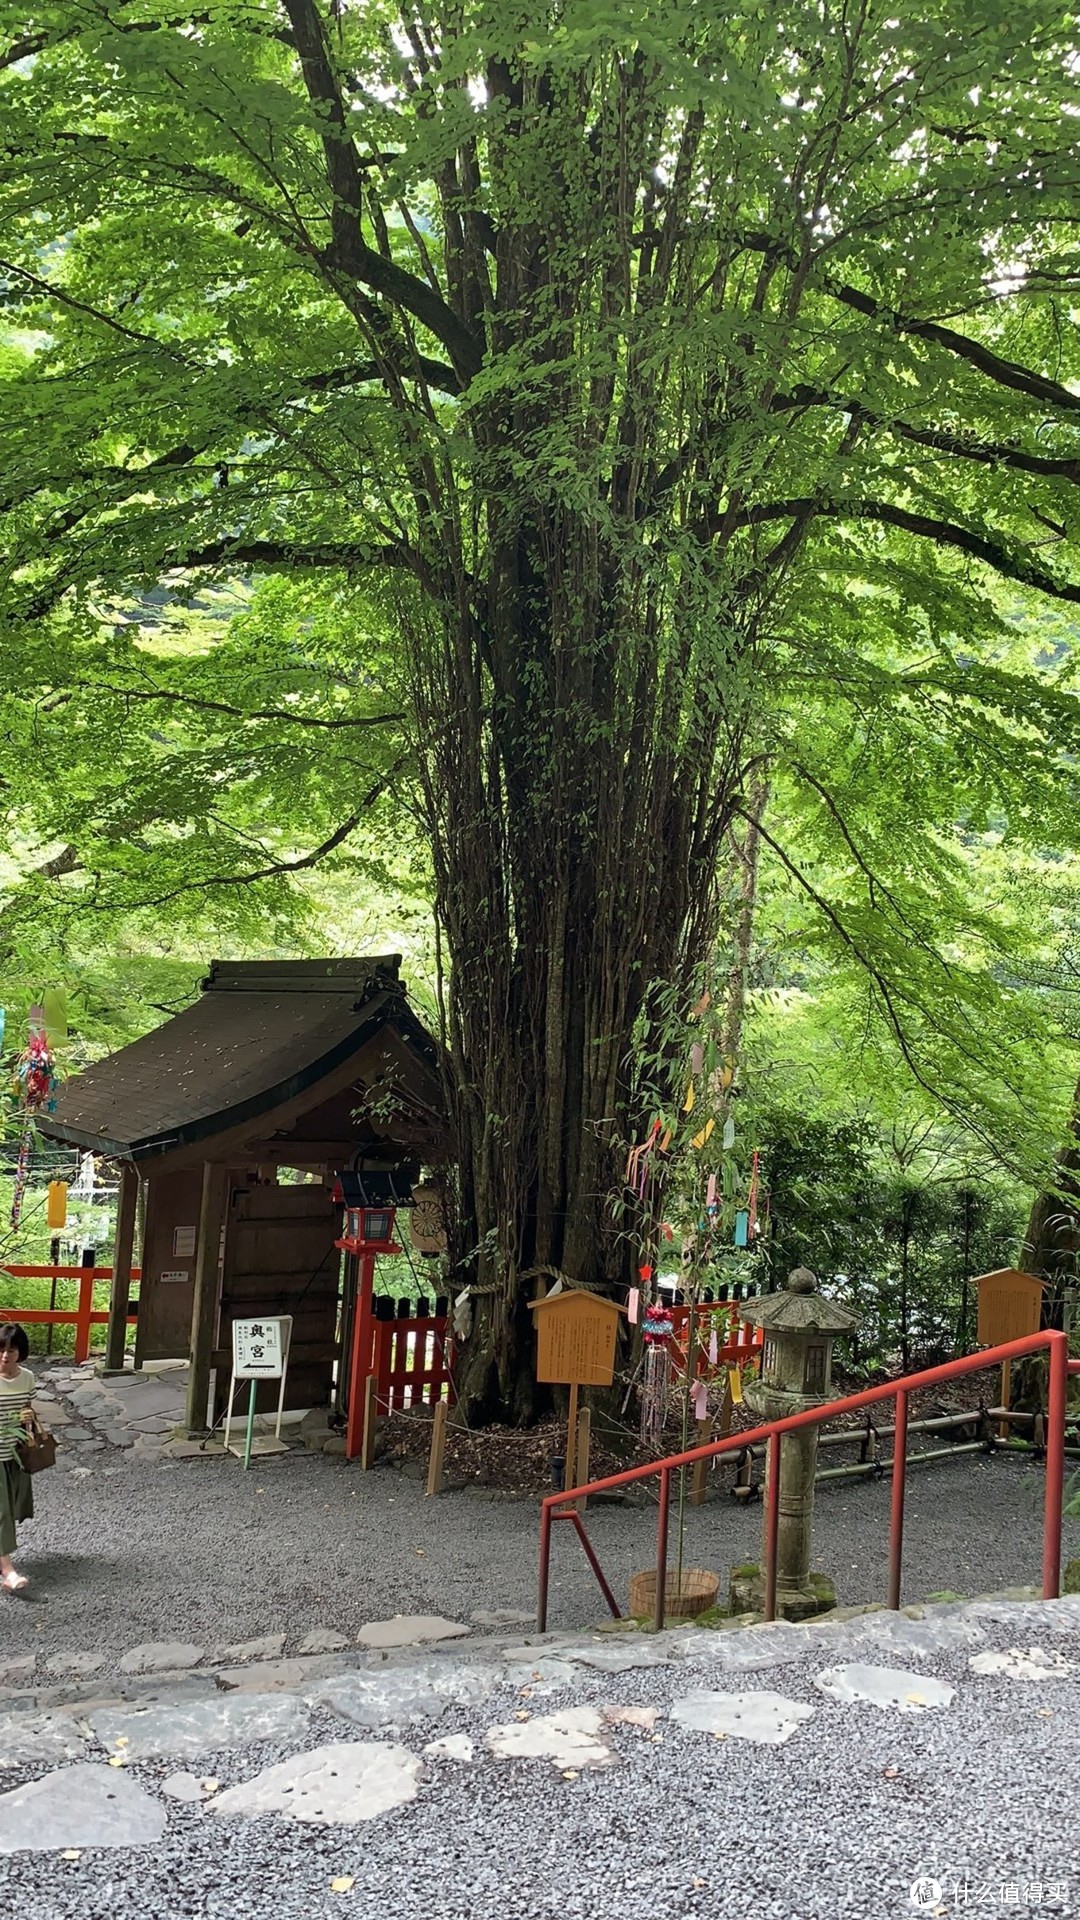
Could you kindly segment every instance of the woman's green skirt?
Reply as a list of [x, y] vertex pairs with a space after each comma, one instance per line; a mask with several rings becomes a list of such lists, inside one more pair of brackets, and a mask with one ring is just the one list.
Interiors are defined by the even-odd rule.
[[0, 1464], [0, 1554], [10, 1556], [16, 1548], [16, 1524], [32, 1518], [34, 1512], [32, 1480], [17, 1458]]

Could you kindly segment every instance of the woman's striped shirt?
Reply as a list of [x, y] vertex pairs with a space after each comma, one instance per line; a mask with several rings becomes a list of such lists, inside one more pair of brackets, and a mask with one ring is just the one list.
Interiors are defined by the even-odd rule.
[[21, 1415], [30, 1404], [35, 1386], [35, 1377], [30, 1369], [22, 1367], [14, 1378], [0, 1377], [0, 1465], [15, 1458], [16, 1445], [25, 1431]]

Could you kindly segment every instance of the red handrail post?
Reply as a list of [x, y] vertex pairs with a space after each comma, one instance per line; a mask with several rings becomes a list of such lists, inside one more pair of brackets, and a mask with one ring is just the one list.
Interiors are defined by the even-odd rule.
[[95, 1280], [95, 1269], [91, 1266], [84, 1266], [80, 1269], [78, 1306], [77, 1310], [74, 1355], [76, 1364], [84, 1363], [89, 1357], [91, 1341], [91, 1317], [93, 1310], [93, 1292]]
[[1046, 1444], [1043, 1570], [1043, 1598], [1053, 1599], [1059, 1596], [1064, 1470], [1064, 1448], [1068, 1374], [1069, 1370], [1068, 1335], [1060, 1330], [1050, 1334], [1048, 1360], [1048, 1410]]
[[654, 1615], [654, 1631], [659, 1631], [664, 1627], [665, 1615], [668, 1542], [670, 1498], [670, 1469], [664, 1468], [660, 1474], [660, 1485], [657, 1539], [656, 1588]]
[[603, 1571], [598, 1558], [589, 1539], [580, 1516], [572, 1507], [566, 1515], [574, 1524], [584, 1551], [613, 1618], [622, 1619], [621, 1611]]
[[764, 1613], [767, 1623], [776, 1619], [777, 1555], [780, 1503], [780, 1479], [782, 1435], [773, 1431], [768, 1437], [766, 1467], [766, 1516], [764, 1550]]
[[547, 1622], [551, 1539], [551, 1509], [545, 1500], [541, 1507], [540, 1542], [537, 1601], [537, 1629], [540, 1634], [547, 1631]]
[[908, 1393], [900, 1388], [896, 1393], [892, 1474], [889, 1550], [889, 1592], [887, 1606], [898, 1611], [901, 1603], [901, 1585], [906, 1472], [908, 1414]]

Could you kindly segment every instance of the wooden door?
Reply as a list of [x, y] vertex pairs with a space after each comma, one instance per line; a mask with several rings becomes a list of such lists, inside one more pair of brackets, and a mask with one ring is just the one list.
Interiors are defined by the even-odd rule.
[[[314, 1184], [279, 1186], [271, 1184], [233, 1191], [226, 1232], [223, 1281], [217, 1348], [217, 1385], [215, 1417], [223, 1407], [231, 1375], [232, 1321], [290, 1314], [294, 1320], [285, 1399], [287, 1410], [329, 1405], [337, 1348], [340, 1254], [334, 1243], [340, 1232], [340, 1210], [325, 1187]], [[278, 1382], [266, 1382], [259, 1385], [256, 1404], [261, 1412], [277, 1407]]]

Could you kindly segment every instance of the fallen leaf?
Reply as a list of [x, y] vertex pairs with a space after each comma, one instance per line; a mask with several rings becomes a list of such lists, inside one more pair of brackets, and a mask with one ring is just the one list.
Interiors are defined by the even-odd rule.
[[724, 1741], [728, 1737], [725, 1731], [716, 1731], [713, 1738], [717, 1741]]
[[569, 1769], [563, 1771], [562, 1777], [566, 1780], [570, 1781], [575, 1780], [579, 1777], [579, 1772], [575, 1769]]
[[693, 1876], [691, 1882], [692, 1887], [696, 1889], [704, 1888], [708, 1884], [705, 1878], [697, 1876]]
[[1053, 1710], [1043, 1708], [1037, 1710], [1038, 1717], [1050, 1718], [1053, 1717]]
[[883, 1770], [883, 1777], [887, 1779], [897, 1778], [901, 1770], [897, 1767], [890, 1767]]
[[525, 1686], [519, 1689], [519, 1695], [523, 1698], [530, 1698], [533, 1690], [531, 1686]]
[[333, 1878], [330, 1883], [330, 1891], [337, 1893], [345, 1893], [350, 1891], [355, 1883], [355, 1876], [346, 1875]]
[[79, 1861], [82, 1856], [82, 1850], [70, 1848], [61, 1851], [60, 1857], [66, 1861], [75, 1862]]
[[118, 1768], [122, 1768], [125, 1764], [125, 1756], [122, 1754], [115, 1754], [109, 1757], [108, 1765]]
[[521, 1722], [528, 1721], [531, 1717], [530, 1711], [525, 1710], [518, 1710], [515, 1714], [515, 1718]]
[[905, 1695], [907, 1702], [919, 1706], [926, 1706], [926, 1699], [919, 1692], [913, 1691]]
[[129, 1736], [119, 1736], [114, 1744], [120, 1748], [126, 1747], [129, 1743]]
[[204, 1777], [198, 1782], [204, 1794], [211, 1795], [217, 1792], [219, 1788], [219, 1781], [213, 1777]]

